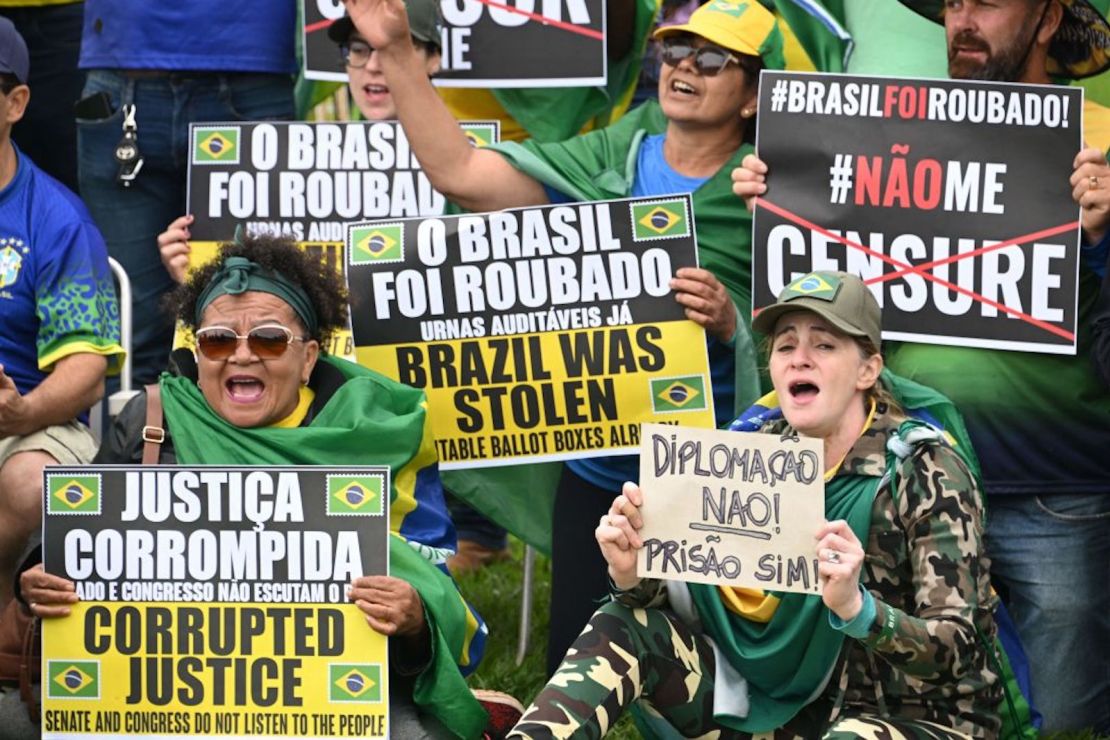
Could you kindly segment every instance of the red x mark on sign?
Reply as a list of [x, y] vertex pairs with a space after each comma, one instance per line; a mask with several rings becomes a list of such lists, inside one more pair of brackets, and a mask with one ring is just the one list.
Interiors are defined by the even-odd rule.
[[[604, 34], [600, 31], [544, 16], [543, 15], [491, 0], [478, 0], [483, 4], [489, 7], [528, 17], [531, 20], [576, 34], [598, 40], [604, 40]], [[335, 21], [330, 19], [325, 19], [305, 26], [305, 33], [311, 33], [329, 26]]]
[[1078, 226], [1078, 220], [1014, 238], [968, 252], [914, 266], [899, 261], [821, 227], [798, 215], [763, 198], [757, 198], [754, 203], [796, 224], [821, 234], [829, 239], [865, 253], [897, 268], [895, 272], [868, 279], [864, 282], [869, 285], [895, 279], [912, 273], [1003, 312], [1014, 316], [1030, 324], [1068, 340], [1074, 343], [1075, 335], [1067, 330], [1036, 318], [939, 277], [931, 272], [933, 268], [976, 257], [1005, 247], [1029, 243], [1041, 238], [1074, 231]]

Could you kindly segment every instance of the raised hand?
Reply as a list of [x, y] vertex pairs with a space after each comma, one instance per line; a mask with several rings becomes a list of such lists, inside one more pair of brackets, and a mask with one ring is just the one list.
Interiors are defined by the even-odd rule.
[[638, 531], [644, 526], [639, 507], [643, 504], [642, 492], [640, 487], [630, 482], [625, 482], [621, 495], [615, 498], [607, 514], [601, 517], [595, 535], [603, 556], [609, 565], [609, 574], [617, 588], [625, 590], [636, 585], [640, 580], [636, 575], [637, 551], [644, 546]]

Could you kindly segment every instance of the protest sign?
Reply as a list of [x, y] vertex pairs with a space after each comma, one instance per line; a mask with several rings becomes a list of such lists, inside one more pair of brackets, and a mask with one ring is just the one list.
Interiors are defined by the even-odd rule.
[[918, 342], [1064, 354], [1075, 354], [1078, 292], [1078, 212], [1069, 182], [1074, 157], [1081, 147], [1082, 91], [1076, 88], [935, 80], [919, 80], [763, 72], [761, 80], [757, 144], [760, 155], [769, 166], [768, 190], [755, 210], [753, 262], [754, 310], [767, 306], [787, 283], [812, 270], [843, 270], [863, 277], [883, 308], [883, 338]]
[[[432, 80], [435, 85], [447, 87], [479, 87], [490, 88], [604, 86], [607, 78], [606, 15], [603, 0], [517, 0], [503, 3], [492, 0], [441, 0], [441, 69]], [[304, 74], [307, 79], [347, 81], [347, 74], [337, 46], [327, 36], [328, 26], [345, 13], [342, 0], [302, 0], [304, 16]]]
[[388, 573], [389, 467], [297, 468], [85, 466], [48, 468], [45, 474], [43, 551], [45, 571], [75, 581], [79, 600], [68, 617], [43, 620], [42, 737], [48, 739], [200, 736], [226, 738], [260, 735], [274, 738], [387, 737], [388, 677], [387, 639], [370, 629], [361, 610], [347, 600], [345, 589], [355, 577]]
[[[231, 240], [240, 226], [249, 234], [269, 234], [294, 239], [305, 249], [316, 252], [338, 271], [344, 270], [343, 246], [346, 222], [378, 218], [393, 218], [443, 214], [447, 203], [442, 195], [434, 190], [413, 154], [399, 122], [393, 121], [370, 122], [269, 122], [194, 124], [190, 126], [191, 157], [188, 175], [188, 211], [197, 218], [190, 228], [191, 269], [204, 264], [215, 255], [219, 242]], [[484, 146], [499, 140], [499, 122], [475, 121], [459, 123], [474, 146]], [[349, 332], [341, 332], [324, 349], [337, 356], [353, 358], [353, 346]]]
[[820, 439], [685, 428], [646, 424], [642, 428], [640, 479], [643, 495], [641, 537], [645, 546], [638, 553], [637, 576], [788, 592], [819, 593], [814, 534], [824, 520], [823, 448]]
[[489, 214], [358, 224], [348, 226], [348, 277], [356, 355], [360, 363], [426, 392], [442, 469], [574, 458], [636, 451], [641, 421], [710, 427], [715, 426], [704, 330], [685, 318], [668, 285], [677, 267], [697, 265], [695, 233], [689, 195], [662, 198], [623, 200], [516, 209]]

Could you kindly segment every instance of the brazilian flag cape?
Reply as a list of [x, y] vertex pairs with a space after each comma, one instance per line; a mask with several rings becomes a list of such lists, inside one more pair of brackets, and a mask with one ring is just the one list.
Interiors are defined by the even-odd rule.
[[[843, 646], [844, 634], [832, 627], [820, 596], [794, 593], [775, 593], [780, 602], [768, 623], [753, 622], [725, 608], [716, 586], [690, 583], [688, 588], [704, 629], [738, 673], [748, 680], [750, 707], [748, 716], [716, 716], [719, 723], [746, 732], [767, 732], [785, 724], [822, 692]], [[882, 381], [912, 418], [899, 427], [899, 436], [905, 436], [910, 428], [926, 424], [941, 429], [978, 479], [979, 468], [962, 422], [951, 402], [939, 393], [884, 370]], [[840, 475], [825, 484], [825, 515], [828, 520], [845, 519], [857, 537], [866, 543], [871, 522], [871, 508], [878, 488], [891, 480], [897, 460], [888, 455], [887, 473], [882, 477]], [[770, 393], [730, 425], [734, 431], [758, 431], [764, 424], [783, 418]]]
[[[167, 425], [171, 430], [179, 462], [186, 464], [246, 465], [317, 465], [340, 466], [365, 463], [368, 458], [391, 467], [391, 504], [399, 500], [396, 483], [416, 457], [424, 438], [426, 410], [422, 392], [389, 380], [369, 370], [342, 360], [324, 356], [319, 359], [341, 371], [346, 380], [307, 426], [292, 428], [237, 428], [214, 413], [193, 380], [164, 373], [160, 381]], [[433, 662], [416, 679], [413, 696], [416, 705], [462, 737], [479, 737], [488, 717], [470, 691], [456, 661], [466, 662], [468, 645], [477, 624], [452, 580], [423, 557], [397, 532], [397, 511], [391, 511], [390, 574], [412, 584], [422, 599], [431, 632]]]

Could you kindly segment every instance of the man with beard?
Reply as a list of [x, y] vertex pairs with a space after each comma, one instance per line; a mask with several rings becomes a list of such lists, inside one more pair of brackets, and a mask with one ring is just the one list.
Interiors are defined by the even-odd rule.
[[[1045, 729], [1058, 730], [1087, 727], [1110, 731], [1110, 541], [1110, 476], [1105, 458], [1110, 444], [1110, 395], [1091, 370], [1089, 328], [1110, 241], [1110, 168], [1100, 147], [1088, 147], [1075, 157], [1070, 183], [1082, 213], [1083, 246], [1079, 306], [1080, 339], [1078, 357], [902, 343], [887, 350], [888, 365], [896, 372], [948, 394], [964, 415], [981, 463], [989, 513], [987, 541], [994, 581], [1016, 621], [1032, 669], [1033, 700], [1045, 716]], [[901, 0], [906, 6], [945, 26], [950, 78], [1049, 84], [1056, 78], [1080, 78], [1097, 74], [1110, 66], [1110, 24], [1087, 0]], [[733, 172], [734, 192], [749, 201], [767, 191], [767, 166], [751, 155]]]

